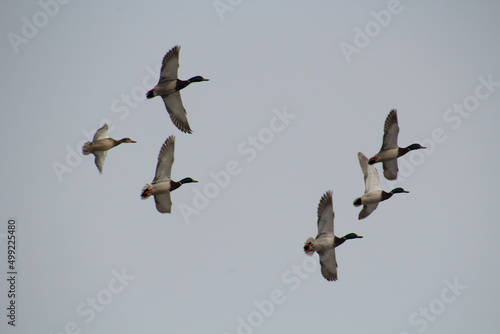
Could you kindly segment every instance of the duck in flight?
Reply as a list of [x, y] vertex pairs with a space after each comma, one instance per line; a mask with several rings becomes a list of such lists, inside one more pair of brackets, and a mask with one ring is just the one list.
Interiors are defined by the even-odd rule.
[[107, 133], [109, 128], [107, 124], [105, 124], [97, 130], [93, 138], [92, 142], [87, 142], [83, 145], [82, 150], [83, 155], [87, 155], [92, 154], [95, 156], [95, 163], [100, 173], [102, 173], [106, 156], [108, 150], [123, 143], [135, 143], [137, 142], [129, 138], [125, 138], [118, 140], [109, 137]]
[[141, 199], [145, 200], [152, 195], [154, 198], [157, 210], [161, 213], [171, 213], [171, 208], [172, 204], [171, 200], [170, 193], [182, 185], [188, 183], [199, 182], [189, 177], [184, 178], [179, 181], [173, 181], [171, 178], [171, 171], [174, 160], [175, 136], [169, 136], [163, 144], [159, 153], [155, 176], [151, 184], [146, 184], [141, 191]]
[[311, 237], [307, 239], [303, 248], [305, 253], [311, 257], [316, 251], [319, 255], [321, 268], [321, 272], [324, 278], [329, 281], [337, 281], [337, 263], [335, 253], [335, 248], [339, 246], [349, 239], [361, 238], [363, 237], [354, 233], [350, 233], [340, 238], [334, 235], [334, 217], [332, 191], [327, 191], [322, 197], [319, 203], [317, 211], [318, 219], [317, 223], [318, 227], [318, 233], [315, 239]]
[[355, 199], [353, 205], [356, 207], [363, 205], [363, 209], [359, 213], [358, 219], [363, 219], [369, 216], [377, 207], [380, 202], [390, 198], [397, 193], [406, 193], [410, 192], [401, 188], [396, 188], [388, 192], [383, 191], [381, 187], [377, 169], [368, 163], [368, 158], [363, 153], [359, 152], [358, 157], [361, 168], [364, 175], [365, 189], [364, 195]]
[[367, 161], [370, 165], [381, 162], [383, 165], [384, 175], [387, 180], [396, 180], [397, 178], [398, 168], [397, 159], [412, 150], [423, 149], [427, 148], [416, 143], [410, 145], [404, 148], [399, 147], [397, 142], [398, 138], [399, 130], [397, 114], [397, 109], [392, 109], [385, 120], [384, 129], [384, 133], [382, 146], [379, 152]]
[[195, 76], [187, 80], [182, 80], [178, 79], [179, 56], [180, 46], [175, 46], [167, 52], [163, 58], [159, 81], [155, 87], [147, 92], [146, 97], [150, 99], [156, 96], [161, 96], [172, 121], [178, 129], [185, 133], [192, 133], [187, 117], [187, 113], [183, 105], [180, 93], [180, 91], [193, 82], [210, 81], [200, 76]]

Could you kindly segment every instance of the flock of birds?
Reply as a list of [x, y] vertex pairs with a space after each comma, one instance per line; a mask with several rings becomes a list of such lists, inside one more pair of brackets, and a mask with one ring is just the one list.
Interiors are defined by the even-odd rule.
[[[407, 193], [409, 192], [399, 187], [387, 192], [382, 190], [377, 170], [373, 164], [382, 163], [385, 178], [389, 180], [397, 180], [398, 168], [397, 159], [412, 150], [427, 148], [416, 143], [403, 148], [398, 146], [397, 142], [399, 131], [397, 112], [394, 108], [387, 116], [384, 126], [384, 133], [382, 146], [379, 152], [369, 159], [362, 152], [358, 153], [359, 162], [364, 176], [365, 188], [364, 194], [354, 200], [354, 207], [364, 206], [357, 217], [363, 219], [369, 216], [377, 207], [379, 203], [388, 199], [398, 193]], [[307, 239], [303, 248], [307, 256], [318, 252], [322, 274], [327, 281], [337, 281], [337, 263], [335, 255], [335, 248], [348, 240], [362, 237], [352, 232], [342, 237], [334, 236], [334, 217], [332, 191], [327, 191], [320, 200], [317, 211], [318, 219], [318, 233], [315, 239], [311, 237]], [[166, 53], [163, 60], [158, 84], [146, 94], [148, 100], [156, 96], [161, 96], [172, 121], [179, 130], [185, 133], [192, 133], [179, 91], [194, 82], [209, 81], [199, 75], [186, 80], [178, 79], [179, 56], [180, 46], [175, 46]], [[163, 144], [159, 152], [155, 176], [152, 182], [145, 185], [141, 192], [141, 199], [146, 199], [153, 195], [157, 210], [161, 213], [170, 213], [172, 205], [170, 193], [185, 183], [199, 182], [189, 177], [174, 182], [171, 178], [171, 171], [174, 160], [175, 136], [169, 136]], [[101, 174], [106, 156], [108, 150], [123, 143], [137, 143], [128, 137], [117, 141], [107, 135], [109, 125], [105, 124], [95, 134], [92, 141], [84, 144], [82, 151], [84, 155], [94, 154], [95, 158], [95, 164]]]
[[[377, 170], [374, 164], [379, 163], [383, 163], [384, 175], [387, 180], [397, 180], [398, 168], [397, 159], [412, 150], [427, 148], [416, 143], [403, 148], [398, 146], [397, 142], [399, 131], [397, 112], [394, 108], [387, 116], [384, 126], [384, 133], [382, 147], [378, 153], [369, 159], [362, 153], [358, 152], [359, 163], [364, 176], [365, 190], [364, 194], [354, 200], [353, 205], [357, 207], [364, 205], [359, 214], [358, 219], [363, 219], [369, 216], [377, 207], [379, 203], [390, 198], [396, 193], [409, 193], [401, 187], [395, 188], [389, 192], [382, 190]], [[316, 252], [318, 253], [321, 267], [321, 272], [324, 278], [329, 281], [336, 281], [338, 277], [337, 274], [337, 263], [335, 255], [335, 248], [348, 240], [363, 237], [354, 233], [350, 233], [342, 237], [338, 237], [334, 235], [334, 217], [332, 191], [327, 191], [322, 197], [319, 203], [317, 211], [318, 219], [317, 223], [318, 227], [318, 233], [315, 239], [311, 237], [307, 239], [303, 248], [305, 253], [312, 256]]]
[[[146, 97], [150, 99], [156, 96], [161, 96], [172, 121], [175, 126], [184, 133], [192, 133], [187, 117], [187, 113], [183, 105], [180, 92], [178, 92], [193, 82], [210, 81], [200, 76], [196, 76], [186, 80], [182, 80], [178, 79], [179, 56], [180, 46], [175, 46], [167, 52], [163, 58], [159, 81], [155, 87], [147, 92]], [[146, 184], [141, 191], [141, 199], [146, 199], [153, 195], [157, 210], [162, 213], [170, 213], [172, 205], [170, 192], [178, 188], [183, 184], [197, 182], [199, 182], [189, 177], [184, 178], [179, 181], [173, 181], [171, 178], [171, 171], [174, 160], [175, 136], [169, 136], [163, 144], [159, 152], [155, 176], [151, 184]], [[108, 136], [108, 125], [104, 124], [96, 133], [93, 138], [92, 142], [88, 142], [83, 145], [82, 151], [84, 155], [94, 154], [95, 158], [95, 163], [100, 173], [102, 173], [105, 159], [108, 150], [123, 143], [135, 143], [135, 141], [129, 138], [124, 138], [120, 140], [116, 140]]]

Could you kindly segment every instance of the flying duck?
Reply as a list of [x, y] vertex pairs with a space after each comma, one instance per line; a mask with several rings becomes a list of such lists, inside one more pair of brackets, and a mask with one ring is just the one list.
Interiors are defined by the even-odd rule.
[[166, 53], [163, 59], [162, 64], [159, 82], [155, 87], [147, 92], [146, 97], [150, 99], [156, 96], [161, 96], [172, 121], [177, 128], [183, 132], [188, 133], [193, 133], [188, 123], [187, 114], [182, 102], [181, 96], [179, 91], [194, 82], [209, 81], [209, 79], [206, 79], [200, 76], [195, 76], [185, 81], [178, 79], [179, 56], [180, 46], [175, 46]]
[[93, 138], [92, 142], [87, 142], [83, 145], [82, 150], [83, 155], [88, 155], [92, 153], [95, 157], [95, 163], [100, 173], [102, 173], [105, 160], [108, 150], [123, 143], [135, 143], [137, 142], [129, 138], [125, 138], [118, 140], [111, 138], [107, 135], [109, 127], [106, 123], [102, 127], [97, 130]]
[[321, 268], [321, 272], [324, 278], [329, 281], [337, 281], [337, 265], [335, 253], [335, 248], [339, 246], [349, 239], [363, 238], [354, 233], [350, 233], [340, 238], [334, 235], [334, 216], [332, 195], [332, 191], [327, 191], [322, 197], [319, 203], [317, 211], [318, 219], [317, 223], [318, 227], [318, 233], [315, 239], [311, 237], [307, 239], [303, 248], [305, 253], [311, 257], [316, 251], [319, 255]]
[[356, 207], [363, 205], [363, 208], [359, 214], [358, 219], [363, 219], [369, 216], [377, 207], [379, 202], [387, 200], [397, 193], [406, 193], [410, 192], [398, 187], [394, 189], [390, 192], [386, 192], [382, 190], [377, 170], [376, 168], [368, 163], [368, 158], [363, 153], [359, 152], [358, 157], [361, 168], [364, 175], [365, 189], [364, 195], [355, 199], [353, 205]]
[[170, 193], [181, 186], [181, 185], [186, 183], [199, 182], [189, 177], [184, 178], [179, 181], [175, 181], [171, 180], [171, 171], [174, 160], [175, 136], [169, 136], [163, 144], [159, 153], [155, 176], [151, 184], [147, 184], [142, 188], [141, 195], [141, 199], [145, 200], [153, 194], [157, 210], [161, 213], [171, 213], [171, 208], [172, 204], [171, 200]]
[[427, 148], [419, 144], [415, 143], [404, 148], [399, 147], [397, 143], [399, 130], [397, 115], [397, 109], [392, 109], [385, 120], [383, 142], [380, 151], [368, 161], [370, 165], [381, 162], [383, 163], [384, 175], [387, 180], [393, 180], [397, 179], [398, 168], [397, 159], [412, 150], [423, 149]]

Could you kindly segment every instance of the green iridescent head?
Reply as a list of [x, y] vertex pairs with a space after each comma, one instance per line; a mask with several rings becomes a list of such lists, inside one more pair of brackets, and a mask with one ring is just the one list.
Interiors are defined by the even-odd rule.
[[425, 149], [426, 147], [419, 145], [421, 144], [415, 143], [413, 144], [412, 144], [407, 147], [406, 147], [409, 151], [414, 150], [421, 149]]
[[363, 236], [360, 236], [354, 233], [350, 233], [348, 234], [343, 237], [344, 239], [348, 239], [363, 238]]
[[407, 191], [402, 188], [398, 187], [399, 188], [396, 188], [392, 190], [391, 189], [391, 193], [395, 194], [396, 193], [409, 193], [409, 191]]
[[181, 184], [189, 183], [198, 182], [198, 181], [193, 179], [189, 177], [185, 178], [184, 178], [178, 182], [182, 183]]
[[201, 76], [197, 76], [193, 77], [187, 80], [189, 83], [198, 82], [205, 81], [209, 81], [209, 79], [206, 79]]

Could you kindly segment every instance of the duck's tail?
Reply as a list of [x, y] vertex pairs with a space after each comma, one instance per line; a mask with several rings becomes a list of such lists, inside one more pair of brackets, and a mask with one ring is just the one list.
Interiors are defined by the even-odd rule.
[[153, 189], [152, 185], [151, 184], [147, 184], [142, 188], [141, 193], [141, 199], [144, 200], [150, 197], [151, 196], [151, 192]]
[[360, 196], [359, 198], [355, 199], [353, 203], [354, 206], [357, 207], [361, 206], [362, 205], [361, 198]]
[[89, 142], [87, 142], [83, 145], [82, 150], [83, 155], [88, 155], [92, 153], [91, 148], [91, 144], [93, 143]]
[[311, 256], [314, 254], [314, 250], [312, 249], [313, 245], [312, 243], [314, 240], [314, 238], [310, 237], [306, 240], [306, 241], [303, 248], [306, 255]]
[[151, 99], [151, 98], [155, 97], [154, 90], [155, 89], [152, 89], [148, 91], [146, 95], [147, 99]]

